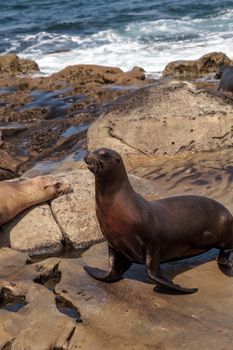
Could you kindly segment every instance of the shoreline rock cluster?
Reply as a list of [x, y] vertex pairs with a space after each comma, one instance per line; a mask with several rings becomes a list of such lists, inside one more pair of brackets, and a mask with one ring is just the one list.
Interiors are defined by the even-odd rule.
[[167, 77], [171, 76], [178, 79], [188, 79], [188, 80], [205, 76], [216, 74], [216, 73], [221, 65], [232, 65], [233, 61], [225, 54], [220, 52], [214, 52], [205, 55], [196, 60], [181, 60], [170, 62], [165, 68], [163, 72], [163, 77]]
[[[79, 65], [67, 67], [63, 70], [48, 77], [37, 76], [35, 77], [17, 73], [24, 73], [27, 66], [29, 74], [38, 67], [14, 55], [0, 56], [0, 65], [2, 73], [0, 73], [0, 154], [2, 161], [0, 174], [2, 179], [18, 176], [31, 167], [35, 163], [44, 159], [50, 159], [54, 160], [61, 159], [66, 153], [85, 148], [86, 131], [90, 123], [95, 119], [106, 109], [110, 107], [113, 100], [122, 95], [126, 94], [131, 90], [147, 84], [149, 80], [145, 78], [145, 74], [142, 68], [136, 66], [129, 72], [124, 72], [118, 68], [89, 65]], [[12, 71], [8, 71], [12, 65]]]
[[[189, 279], [191, 285], [199, 288], [199, 292], [190, 296], [155, 293], [143, 265], [133, 265], [122, 281], [112, 284], [104, 284], [89, 277], [82, 267], [86, 264], [107, 269], [106, 243], [93, 244], [103, 240], [95, 214], [94, 177], [88, 170], [83, 169], [79, 161], [86, 148], [92, 149], [104, 146], [114, 148], [121, 153], [129, 169], [133, 169], [132, 155], [136, 158], [138, 176], [129, 175], [133, 188], [147, 199], [153, 200], [180, 191], [187, 194], [196, 187], [198, 193], [224, 199], [228, 204], [232, 202], [230, 190], [232, 182], [233, 166], [231, 154], [233, 125], [232, 120], [232, 100], [216, 90], [216, 82], [193, 83], [164, 78], [156, 82], [146, 79], [144, 70], [137, 67], [125, 73], [118, 68], [81, 65], [69, 67], [49, 77], [33, 77], [23, 75], [32, 70], [38, 71], [36, 64], [12, 56], [0, 58], [0, 181], [24, 174], [24, 178], [36, 175], [36, 166], [44, 161], [44, 168], [48, 172], [50, 162], [60, 170], [51, 175], [57, 179], [68, 181], [73, 188], [73, 192], [27, 210], [0, 228], [0, 349], [48, 350], [52, 349], [141, 350], [157, 349], [164, 350], [188, 349], [192, 350], [222, 348], [228, 350], [232, 349], [232, 314], [231, 309], [233, 292], [231, 279], [220, 272], [215, 261], [216, 250], [188, 260], [163, 264], [163, 272], [180, 283]], [[215, 72], [221, 63], [232, 64], [224, 54], [214, 53], [193, 62], [175, 62], [165, 68], [164, 75], [183, 79], [192, 78]], [[89, 247], [80, 257], [72, 258], [72, 250]], [[47, 254], [60, 256], [46, 259]], [[213, 150], [218, 151], [217, 162]], [[206, 159], [202, 159], [201, 154], [206, 154]]]
[[[170, 80], [162, 80], [158, 83], [147, 80], [143, 69], [136, 67], [131, 71], [124, 73], [119, 68], [88, 65], [71, 66], [48, 77], [40, 77], [16, 76], [19, 72], [23, 73], [38, 69], [37, 65], [30, 61], [21, 59], [14, 55], [0, 56], [0, 94], [3, 99], [0, 111], [0, 123], [1, 139], [0, 152], [1, 160], [0, 171], [1, 179], [10, 178], [23, 173], [41, 161], [55, 162], [71, 154], [76, 163], [86, 147], [90, 150], [101, 147], [115, 148], [122, 154], [125, 161], [132, 156], [140, 157], [174, 156], [187, 152], [206, 152], [232, 148], [232, 100], [216, 92], [216, 84], [210, 89], [199, 89], [194, 83]], [[25, 245], [25, 250], [31, 254], [41, 254], [51, 252], [62, 252], [67, 244], [76, 249], [101, 239], [96, 223], [93, 205], [94, 198], [90, 191], [93, 185], [90, 175], [78, 170], [76, 175], [77, 180], [67, 173], [66, 175], [75, 186], [76, 193], [81, 193], [63, 204], [64, 198], [53, 201], [50, 205], [40, 205], [4, 227], [0, 241], [6, 245], [11, 241], [11, 248], [20, 249]], [[187, 73], [190, 69], [198, 75], [216, 71], [219, 65], [232, 61], [223, 53], [211, 53], [195, 61], [186, 62], [182, 67]], [[172, 63], [164, 69], [164, 75], [177, 75], [178, 63]], [[29, 232], [43, 232], [44, 236], [36, 235], [35, 242], [23, 234], [26, 226]], [[77, 222], [73, 212], [81, 217], [87, 215], [82, 221]], [[54, 242], [48, 241], [54, 226]], [[14, 124], [5, 122], [10, 114]], [[61, 207], [70, 206], [69, 215]], [[76, 202], [85, 203], [84, 207], [78, 208]], [[76, 236], [76, 226], [80, 233], [80, 241]], [[25, 173], [34, 174], [36, 170]], [[65, 167], [69, 169], [69, 160]], [[145, 181], [142, 185], [142, 192]], [[87, 199], [88, 195], [92, 200]]]
[[[39, 162], [45, 160], [54, 161], [63, 159], [67, 154], [76, 153], [79, 158], [79, 152], [87, 147], [86, 141], [88, 128], [96, 119], [96, 133], [98, 124], [103, 120], [105, 113], [109, 116], [114, 115], [116, 109], [118, 116], [127, 107], [130, 113], [135, 110], [135, 105], [139, 106], [138, 111], [142, 116], [144, 132], [139, 142], [151, 128], [149, 124], [155, 120], [152, 128], [155, 133], [162, 136], [158, 141], [160, 143], [162, 138], [166, 139], [168, 134], [174, 134], [173, 129], [178, 127], [179, 122], [186, 123], [187, 119], [178, 122], [173, 111], [182, 109], [183, 99], [185, 99], [185, 90], [171, 86], [172, 80], [162, 79], [158, 81], [147, 79], [144, 70], [139, 67], [134, 67], [130, 72], [124, 72], [119, 68], [90, 65], [77, 65], [68, 67], [48, 77], [24, 75], [28, 73], [39, 71], [36, 62], [19, 58], [15, 55], [0, 56], [0, 154], [2, 161], [0, 167], [0, 180], [19, 176]], [[203, 76], [211, 72], [216, 72], [221, 64], [231, 63], [230, 59], [223, 53], [210, 53], [195, 61], [173, 62], [165, 67], [163, 75], [177, 78], [182, 78]], [[217, 96], [209, 99], [201, 92], [199, 83], [189, 89], [197, 98], [188, 98], [190, 105], [190, 114], [199, 108], [201, 115], [208, 114], [208, 107], [206, 112], [200, 107], [208, 102], [212, 105], [220, 104], [224, 114], [229, 114], [229, 108], [221, 102], [222, 94], [218, 98], [216, 90], [216, 82], [208, 83], [209, 90]], [[162, 149], [162, 153], [180, 152], [193, 150], [192, 139], [185, 141], [185, 146], [177, 140], [172, 140], [173, 136], [169, 136], [168, 144], [173, 143], [173, 151]], [[117, 139], [121, 138], [115, 127], [103, 125], [106, 138], [109, 130], [118, 145]], [[130, 139], [130, 133], [137, 133], [138, 126], [132, 121], [124, 127]], [[150, 147], [152, 154], [156, 154], [158, 146], [154, 144], [144, 148], [139, 144], [132, 147], [148, 154], [142, 150]], [[147, 106], [147, 98], [151, 99], [154, 94], [154, 102], [159, 105], [155, 117], [152, 107]], [[167, 122], [167, 128], [161, 128], [158, 119], [167, 118], [166, 114], [171, 114], [170, 123], [163, 119], [164, 126]], [[210, 142], [208, 147], [197, 146], [195, 150], [210, 149], [218, 142]], [[209, 115], [213, 114], [218, 115], [218, 108], [213, 107], [213, 111], [209, 107]], [[162, 104], [166, 105], [167, 93], [169, 105], [167, 112], [162, 109]], [[213, 133], [214, 140], [224, 135], [224, 130], [220, 136]], [[131, 144], [131, 140], [126, 140], [122, 139], [127, 150], [127, 141]], [[93, 127], [91, 126], [88, 139], [91, 138]], [[198, 118], [199, 123], [202, 119], [205, 124], [208, 119]], [[96, 143], [89, 141], [90, 149]], [[224, 147], [228, 147], [230, 142], [226, 141]], [[219, 113], [220, 119], [227, 119]], [[174, 101], [176, 94], [178, 101]], [[145, 117], [145, 110], [149, 111]], [[215, 122], [211, 117], [209, 121]], [[194, 131], [198, 128], [191, 127]]]

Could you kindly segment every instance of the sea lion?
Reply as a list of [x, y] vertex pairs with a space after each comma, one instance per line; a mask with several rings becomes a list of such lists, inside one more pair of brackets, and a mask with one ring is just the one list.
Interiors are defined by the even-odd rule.
[[49, 200], [71, 191], [71, 185], [56, 181], [55, 179], [45, 176], [39, 176], [34, 178], [25, 180], [20, 180], [12, 182], [8, 182], [4, 181], [0, 182], [0, 225], [1, 225], [9, 221], [19, 213], [28, 208], [32, 206]]
[[233, 66], [229, 65], [223, 65], [221, 66], [220, 66], [219, 70], [215, 77], [216, 79], [220, 79], [220, 81], [217, 90], [220, 91], [224, 91], [233, 92]]
[[232, 231], [233, 219], [232, 215], [223, 205], [212, 199], [202, 196], [178, 196], [150, 202], [134, 191], [129, 181], [121, 156], [113, 150], [102, 148], [87, 154], [84, 159], [89, 169], [95, 176], [96, 213], [103, 234], [107, 241], [109, 253], [109, 271], [105, 272], [97, 268], [84, 266], [87, 273], [99, 281], [112, 282], [120, 280], [125, 271], [129, 269], [132, 263], [146, 264], [147, 272], [150, 278], [160, 287], [164, 287], [182, 293], [195, 293], [198, 288], [184, 288], [174, 283], [163, 275], [160, 270], [160, 263], [200, 254], [214, 247], [220, 249], [219, 262], [231, 268], [233, 267], [233, 235]]

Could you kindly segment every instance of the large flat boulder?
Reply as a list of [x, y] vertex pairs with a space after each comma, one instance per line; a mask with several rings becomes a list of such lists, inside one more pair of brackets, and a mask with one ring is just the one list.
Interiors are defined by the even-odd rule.
[[63, 238], [62, 232], [54, 219], [50, 208], [48, 204], [41, 204], [41, 205], [30, 208], [20, 214], [8, 223], [2, 226], [0, 234], [0, 242], [9, 246], [14, 249], [33, 255], [53, 254], [61, 252], [63, 248], [62, 244]]
[[172, 155], [184, 152], [212, 151], [232, 147], [232, 115], [233, 109], [231, 101], [227, 103], [220, 97], [203, 90], [198, 90], [191, 83], [173, 82], [166, 86], [145, 88], [139, 90], [117, 101], [113, 109], [100, 117], [91, 125], [88, 131], [88, 149], [93, 150], [100, 147], [106, 147], [115, 149], [123, 155], [130, 154], [138, 155], [142, 154], [147, 155]]

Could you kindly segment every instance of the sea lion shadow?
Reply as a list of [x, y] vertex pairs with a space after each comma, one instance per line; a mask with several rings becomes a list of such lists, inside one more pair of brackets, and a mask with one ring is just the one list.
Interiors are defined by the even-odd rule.
[[[173, 260], [168, 262], [162, 263], [160, 264], [161, 271], [167, 278], [172, 280], [178, 275], [184, 272], [214, 260], [216, 260], [218, 253], [218, 249], [212, 249], [206, 252], [195, 256], [182, 259]], [[124, 275], [125, 278], [132, 280], [137, 280], [146, 283], [151, 284], [155, 284], [147, 275], [145, 266], [143, 265], [134, 264]], [[156, 287], [156, 291], [162, 293], [170, 293], [171, 295], [172, 291], [167, 292], [166, 290], [162, 289]], [[220, 270], [225, 274], [230, 275], [227, 274], [225, 269], [219, 266]], [[176, 293], [178, 292], [173, 292]]]

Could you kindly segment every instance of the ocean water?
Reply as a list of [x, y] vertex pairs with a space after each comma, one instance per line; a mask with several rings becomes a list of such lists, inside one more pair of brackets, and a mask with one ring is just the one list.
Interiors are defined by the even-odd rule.
[[153, 0], [63, 0], [9, 0], [1, 2], [0, 21], [0, 54], [15, 53], [22, 57], [31, 58], [38, 63], [42, 72], [47, 75], [60, 70], [68, 65], [84, 63], [117, 66], [124, 70], [128, 70], [137, 65], [142, 67], [150, 74], [159, 75], [167, 63], [173, 60], [182, 59], [195, 59], [206, 53], [213, 51], [224, 51], [228, 56], [233, 57], [233, 1], [218, 0]]

